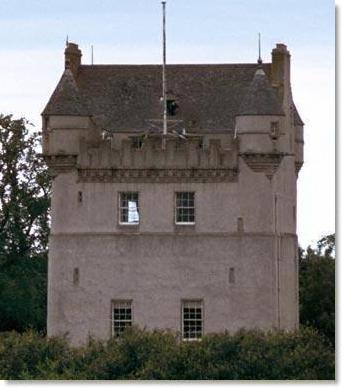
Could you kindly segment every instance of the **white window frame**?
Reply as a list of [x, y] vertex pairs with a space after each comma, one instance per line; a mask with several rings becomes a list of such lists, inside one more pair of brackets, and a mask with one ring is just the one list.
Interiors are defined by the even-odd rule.
[[[139, 192], [137, 191], [120, 191], [118, 197], [118, 220], [120, 225], [129, 225], [131, 226], [140, 224], [140, 215], [139, 196]], [[122, 196], [125, 194], [137, 194], [137, 210], [139, 217], [139, 221], [135, 222], [129, 222], [121, 221], [122, 217], [122, 210], [126, 208], [122, 206]], [[128, 211], [128, 207], [127, 205], [127, 209]]]
[[[196, 202], [195, 197], [196, 199], [195, 192], [193, 191], [179, 191], [175, 192], [175, 203], [174, 207], [175, 213], [175, 224], [178, 225], [195, 225], [196, 215], [196, 209], [195, 204]], [[194, 221], [186, 222], [181, 221], [177, 221], [178, 212], [176, 211], [180, 208], [184, 208], [187, 209], [189, 208], [194, 210]], [[177, 206], [177, 202], [178, 194], [185, 194], [183, 193], [193, 194], [193, 200], [194, 202], [193, 207], [181, 207]]]
[[[183, 299], [181, 303], [181, 326], [182, 340], [185, 341], [199, 341], [201, 340], [204, 333], [204, 307], [203, 300], [201, 299]], [[185, 318], [185, 311], [184, 309], [189, 307], [190, 308], [196, 308], [201, 309], [201, 318], [195, 318], [193, 322], [200, 321], [201, 325], [201, 327], [200, 336], [196, 337], [185, 337], [185, 321], [190, 320], [188, 321], [193, 321], [193, 319], [189, 318]], [[196, 326], [196, 324], [193, 325]]]
[[[112, 337], [121, 337], [122, 331], [118, 335], [115, 331], [115, 321], [121, 322], [124, 324], [128, 324], [124, 326], [124, 329], [131, 327], [133, 324], [133, 309], [132, 300], [128, 299], [121, 299], [119, 300], [113, 300], [111, 306], [111, 331]], [[120, 309], [126, 309], [130, 308], [131, 312], [131, 314], [130, 319], [124, 318], [126, 319], [120, 319], [116, 320], [114, 315], [114, 311], [117, 307]]]

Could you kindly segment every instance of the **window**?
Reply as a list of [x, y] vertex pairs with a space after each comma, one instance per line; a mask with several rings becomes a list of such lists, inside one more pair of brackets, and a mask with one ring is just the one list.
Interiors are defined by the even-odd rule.
[[78, 203], [82, 203], [83, 199], [83, 195], [82, 191], [78, 191]]
[[230, 284], [234, 284], [235, 282], [235, 269], [232, 267], [230, 267], [229, 270], [229, 282]]
[[73, 273], [73, 284], [75, 285], [79, 285], [79, 268], [74, 268]]
[[199, 148], [203, 150], [208, 150], [209, 146], [209, 141], [207, 137], [204, 137], [199, 140]]
[[176, 192], [176, 199], [175, 222], [177, 224], [195, 224], [195, 196], [194, 192]]
[[271, 138], [275, 140], [279, 137], [280, 133], [279, 135], [279, 123], [277, 122], [271, 122]]
[[119, 301], [114, 301], [112, 305], [112, 332], [113, 336], [117, 337], [121, 336], [126, 328], [131, 327], [132, 323], [132, 302], [129, 300], [123, 300]]
[[176, 114], [176, 112], [179, 106], [178, 105], [174, 99], [167, 99], [167, 103], [166, 101], [167, 107], [167, 114], [170, 116], [175, 116]]
[[243, 219], [242, 217], [238, 217], [237, 222], [237, 231], [240, 232], [244, 232], [244, 224]]
[[182, 302], [182, 334], [184, 340], [197, 340], [201, 338], [203, 333], [202, 304], [202, 300], [190, 300]]
[[119, 212], [120, 218], [119, 220], [120, 224], [124, 224], [131, 225], [139, 224], [139, 196], [138, 192], [120, 192], [119, 203], [120, 201], [119, 208]]
[[141, 149], [143, 146], [143, 138], [141, 137], [132, 137], [131, 140], [131, 147], [134, 149]]

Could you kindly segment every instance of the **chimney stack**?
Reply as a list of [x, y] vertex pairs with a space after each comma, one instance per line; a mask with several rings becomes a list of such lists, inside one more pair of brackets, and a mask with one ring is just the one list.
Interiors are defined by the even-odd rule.
[[69, 42], [65, 50], [65, 69], [70, 69], [72, 72], [75, 78], [77, 77], [79, 67], [81, 64], [81, 60], [82, 54], [80, 49], [79, 49], [77, 44]]
[[291, 89], [290, 82], [290, 54], [285, 44], [278, 43], [272, 51], [272, 59], [271, 78], [273, 87], [277, 88], [278, 93], [278, 97], [281, 103], [285, 106], [288, 101]]

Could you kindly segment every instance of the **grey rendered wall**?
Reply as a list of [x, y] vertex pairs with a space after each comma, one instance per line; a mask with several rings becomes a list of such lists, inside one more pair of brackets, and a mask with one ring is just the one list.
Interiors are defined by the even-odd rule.
[[[181, 299], [204, 299], [204, 332], [218, 332], [226, 329], [233, 331], [243, 327], [249, 328], [258, 327], [266, 329], [276, 327], [275, 268], [272, 255], [274, 248], [272, 235], [228, 234], [200, 235], [189, 233], [176, 235], [168, 233], [140, 234], [118, 234], [54, 235], [50, 238], [48, 335], [68, 332], [72, 344], [84, 343], [89, 335], [105, 339], [111, 336], [111, 300], [116, 299], [133, 299], [133, 322], [140, 326], [150, 328], [168, 328], [181, 331]], [[80, 270], [80, 281], [78, 286], [73, 284], [73, 270], [76, 266]], [[235, 283], [229, 284], [229, 267], [235, 268]]]
[[[139, 231], [144, 232], [175, 232], [174, 215], [174, 194], [178, 191], [195, 191], [197, 213], [196, 214], [195, 232], [237, 232], [237, 218], [243, 218], [245, 231], [252, 232], [272, 232], [273, 227], [272, 202], [272, 191], [268, 180], [264, 175], [252, 172], [243, 162], [241, 166], [241, 174], [238, 182], [218, 183], [89, 183], [77, 182], [77, 176], [75, 172], [64, 173], [57, 176], [53, 184], [52, 215], [52, 233], [62, 233], [91, 232], [99, 233], [124, 231], [118, 223], [118, 193], [124, 191], [138, 191], [141, 212]], [[78, 191], [83, 192], [83, 201], [81, 205], [78, 201]]]

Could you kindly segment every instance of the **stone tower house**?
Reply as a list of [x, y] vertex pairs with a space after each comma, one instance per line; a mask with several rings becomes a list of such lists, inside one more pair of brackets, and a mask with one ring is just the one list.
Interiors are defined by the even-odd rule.
[[68, 332], [71, 343], [82, 344], [90, 335], [104, 339], [120, 335], [127, 326], [179, 330], [183, 339], [198, 339], [205, 333], [254, 327], [292, 329], [298, 327], [298, 283], [296, 217], [296, 180], [303, 161], [303, 125], [292, 98], [290, 82], [290, 53], [282, 43], [272, 50], [272, 62], [264, 64], [167, 65], [168, 135], [162, 136], [161, 66], [157, 65], [81, 65], [81, 52], [76, 44], [70, 42], [65, 51], [65, 70], [43, 113], [43, 151], [53, 179], [52, 220], [49, 250], [48, 336]]

